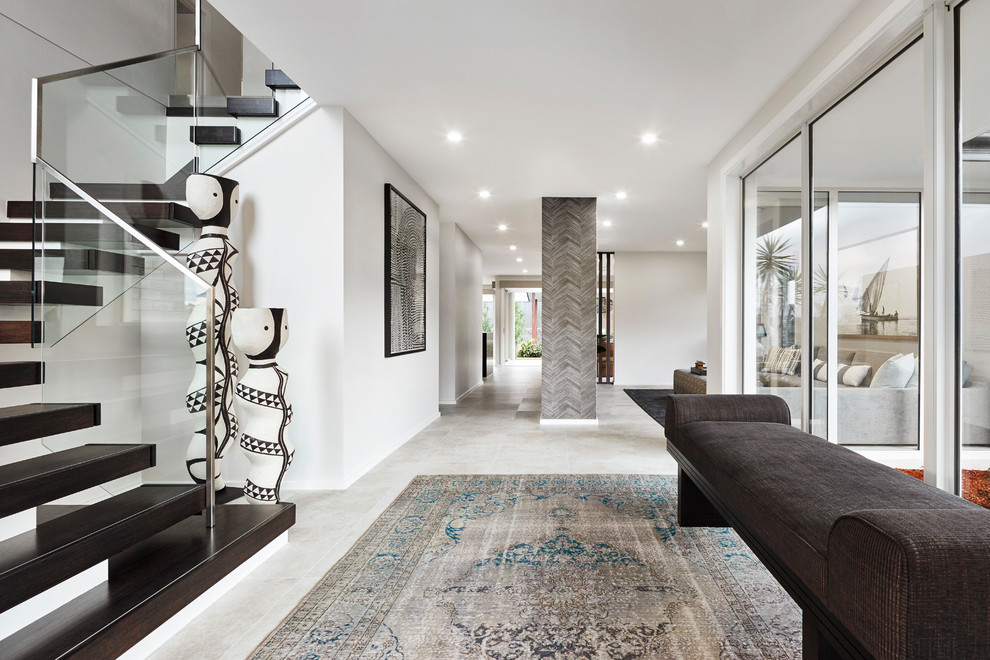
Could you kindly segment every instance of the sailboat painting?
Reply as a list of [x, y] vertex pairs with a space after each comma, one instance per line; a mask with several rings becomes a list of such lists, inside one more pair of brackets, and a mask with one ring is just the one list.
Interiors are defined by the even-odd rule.
[[916, 270], [900, 269], [894, 273], [893, 294], [888, 281], [890, 258], [887, 258], [876, 272], [872, 275], [859, 295], [853, 294], [851, 302], [858, 299], [858, 305], [854, 308], [848, 308], [844, 320], [840, 322], [839, 335], [876, 335], [888, 337], [917, 337], [917, 322], [915, 306], [908, 304], [908, 310], [900, 309], [905, 301], [899, 293], [906, 287], [908, 291], [917, 291], [916, 286], [911, 286], [912, 280], [904, 281], [905, 277], [915, 276]]

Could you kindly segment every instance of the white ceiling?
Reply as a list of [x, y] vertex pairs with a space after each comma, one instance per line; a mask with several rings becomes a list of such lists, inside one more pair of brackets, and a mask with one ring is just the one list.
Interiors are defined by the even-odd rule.
[[[612, 228], [599, 227], [599, 250], [676, 250], [675, 240], [685, 240], [684, 250], [705, 251], [706, 165], [856, 4], [855, 0], [516, 0], [331, 0], [213, 0], [213, 4], [320, 103], [345, 106], [440, 205], [442, 220], [457, 222], [483, 251], [485, 276], [540, 272], [541, 196], [599, 197], [598, 217], [613, 220]], [[659, 134], [659, 143], [646, 147], [638, 139], [647, 130]], [[451, 129], [463, 133], [463, 143], [450, 145], [444, 138]], [[479, 199], [478, 190], [490, 189], [491, 199]], [[629, 193], [625, 201], [614, 199], [618, 190]], [[497, 232], [500, 221], [508, 225], [509, 232]]]

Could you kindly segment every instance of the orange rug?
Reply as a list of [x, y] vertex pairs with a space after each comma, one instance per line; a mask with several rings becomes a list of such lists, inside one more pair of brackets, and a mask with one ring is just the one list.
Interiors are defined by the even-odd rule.
[[[962, 470], [962, 494], [964, 498], [986, 508], [990, 508], [990, 470]], [[911, 476], [923, 481], [923, 469], [898, 469]]]

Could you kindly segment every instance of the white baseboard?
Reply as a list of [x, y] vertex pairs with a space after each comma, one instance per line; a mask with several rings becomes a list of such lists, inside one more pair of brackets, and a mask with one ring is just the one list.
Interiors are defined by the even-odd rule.
[[597, 426], [599, 422], [598, 418], [590, 419], [552, 419], [540, 418], [540, 425], [590, 425]]
[[453, 401], [439, 401], [439, 404], [444, 405], [455, 405], [459, 404], [462, 400], [468, 396], [477, 389], [483, 385], [483, 381], [480, 381], [465, 392], [459, 396]]
[[137, 644], [120, 656], [119, 660], [142, 660], [150, 655], [176, 634], [186, 625], [194, 620], [222, 596], [251, 573], [276, 552], [288, 543], [288, 530], [267, 545], [205, 592], [165, 622]]
[[347, 489], [368, 472], [384, 460], [392, 453], [434, 422], [441, 417], [438, 411], [416, 426], [380, 452], [374, 457], [366, 461], [358, 468], [353, 470], [341, 480], [341, 484], [338, 489]]

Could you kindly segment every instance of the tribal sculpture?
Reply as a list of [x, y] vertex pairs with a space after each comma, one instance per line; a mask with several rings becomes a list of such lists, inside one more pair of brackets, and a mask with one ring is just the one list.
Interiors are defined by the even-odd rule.
[[267, 504], [280, 502], [280, 486], [285, 473], [293, 459], [294, 448], [285, 436], [285, 429], [292, 417], [292, 407], [285, 401], [287, 374], [278, 367], [275, 360], [277, 353], [284, 345], [288, 337], [287, 313], [284, 309], [255, 309], [244, 308], [235, 310], [232, 325], [232, 336], [235, 346], [246, 355], [250, 363], [248, 370], [237, 385], [236, 391], [242, 418], [242, 431], [240, 445], [252, 463], [244, 487], [244, 497], [253, 504]]
[[[186, 265], [214, 288], [213, 316], [215, 333], [213, 350], [214, 370], [214, 406], [213, 415], [215, 470], [215, 491], [226, 487], [221, 475], [221, 461], [232, 439], [236, 439], [238, 427], [233, 408], [234, 384], [238, 375], [237, 359], [231, 348], [230, 319], [239, 302], [238, 295], [232, 283], [233, 264], [239, 252], [227, 238], [228, 228], [237, 215], [239, 202], [239, 186], [236, 181], [212, 175], [192, 174], [186, 180], [186, 202], [202, 223], [201, 237], [187, 249]], [[187, 323], [186, 334], [196, 360], [197, 368], [186, 398], [187, 409], [193, 414], [202, 414], [206, 409], [207, 396], [206, 377], [208, 351], [207, 342], [207, 301], [195, 305]], [[207, 428], [195, 432], [187, 450], [186, 463], [190, 476], [199, 484], [206, 481], [206, 448]]]

